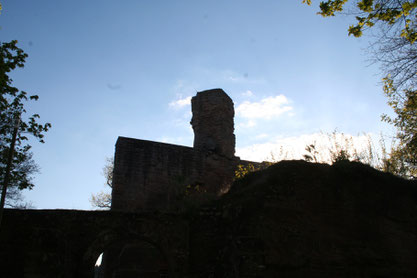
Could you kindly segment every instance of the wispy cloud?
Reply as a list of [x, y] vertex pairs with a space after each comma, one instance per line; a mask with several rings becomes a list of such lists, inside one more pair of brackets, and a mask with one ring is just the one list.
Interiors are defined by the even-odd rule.
[[[287, 159], [302, 159], [303, 155], [307, 153], [305, 149], [307, 145], [314, 144], [319, 153], [320, 161], [331, 162], [330, 152], [329, 150], [335, 151], [337, 145], [349, 148], [352, 151], [362, 152], [367, 150], [370, 138], [372, 134], [353, 135], [338, 133], [334, 135], [333, 134], [319, 133], [312, 133], [310, 134], [303, 134], [298, 136], [284, 137], [279, 137], [271, 138], [268, 142], [250, 145], [236, 149], [236, 155], [241, 157], [243, 159], [254, 161], [276, 160], [277, 161]], [[347, 147], [346, 145], [348, 141], [349, 145]]]
[[250, 128], [256, 126], [256, 121], [252, 120], [249, 120], [249, 121], [242, 123], [239, 124], [238, 127], [243, 128]]
[[237, 114], [244, 118], [251, 119], [270, 119], [279, 116], [288, 111], [293, 110], [289, 103], [288, 99], [283, 95], [279, 95], [274, 97], [268, 97], [263, 99], [258, 102], [254, 102], [246, 101], [239, 105], [236, 110]]
[[256, 136], [255, 135], [255, 139], [264, 139], [268, 137], [268, 134], [264, 133], [263, 133], [261, 134], [260, 134]]
[[283, 95], [279, 95], [277, 96], [264, 98], [257, 102], [245, 101], [236, 107], [236, 112], [237, 116], [249, 120], [248, 123], [239, 125], [242, 127], [252, 127], [256, 125], [256, 120], [269, 120], [273, 118], [276, 118], [290, 111], [294, 108], [289, 104], [289, 100]]
[[279, 160], [286, 159], [301, 159], [303, 154], [305, 153], [304, 149], [308, 144], [312, 144], [313, 142], [317, 142], [322, 134], [316, 133], [311, 134], [304, 134], [299, 136], [283, 137], [272, 137], [268, 142], [262, 143], [254, 144], [236, 149], [237, 155], [244, 159], [255, 161], [262, 161], [275, 159]]
[[191, 104], [191, 96], [187, 96], [189, 97], [181, 98], [180, 99], [170, 102], [169, 105], [170, 107], [175, 108], [177, 109], [182, 108]]

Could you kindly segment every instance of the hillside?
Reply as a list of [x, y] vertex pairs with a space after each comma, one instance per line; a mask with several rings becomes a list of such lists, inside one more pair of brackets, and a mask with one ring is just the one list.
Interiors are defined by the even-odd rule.
[[264, 170], [252, 173], [234, 183], [230, 191], [212, 206], [202, 210], [202, 219], [194, 225], [194, 233], [199, 234], [192, 245], [199, 246], [198, 250], [204, 250], [204, 255], [195, 249], [190, 256], [196, 260], [196, 267], [204, 271], [211, 265], [216, 277], [300, 277], [417, 277], [417, 181], [408, 181], [376, 170], [363, 164], [351, 162], [340, 162], [333, 165], [307, 163], [303, 161], [283, 161]]

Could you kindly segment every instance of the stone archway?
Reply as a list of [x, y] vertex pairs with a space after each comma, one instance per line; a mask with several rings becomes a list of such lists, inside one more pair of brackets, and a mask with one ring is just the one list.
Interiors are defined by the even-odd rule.
[[[6, 224], [0, 231], [0, 277], [23, 277], [34, 278], [38, 277], [87, 278], [93, 277], [95, 262], [100, 254], [112, 246], [120, 246], [118, 256], [123, 249], [125, 255], [134, 250], [129, 247], [138, 248], [156, 254], [154, 258], [161, 259], [160, 269], [167, 269], [168, 277], [183, 277], [188, 270], [189, 246], [189, 221], [183, 217], [174, 214], [106, 212], [92, 211], [38, 210], [20, 211], [16, 210], [5, 210], [4, 220]], [[154, 267], [159, 264], [153, 263]]]
[[[147, 278], [172, 277], [173, 275], [166, 258], [157, 246], [146, 241], [140, 241], [136, 240], [134, 241], [128, 241], [118, 246], [113, 246], [119, 249], [114, 260], [110, 263], [112, 267], [111, 269], [107, 268], [108, 275], [105, 275], [103, 278], [109, 277], [114, 278], [142, 277]], [[104, 252], [103, 259], [104, 266], [106, 267], [106, 254]], [[106, 274], [106, 268], [104, 269]], [[107, 265], [109, 265], [108, 260]]]
[[85, 269], [85, 273], [84, 277], [94, 277], [94, 269], [95, 263], [99, 255], [103, 252], [102, 263], [102, 269], [103, 275], [99, 278], [139, 277], [175, 277], [173, 266], [172, 257], [167, 248], [163, 246], [154, 239], [134, 233], [130, 233], [123, 231], [103, 231], [89, 247], [84, 255], [83, 262], [83, 269]]

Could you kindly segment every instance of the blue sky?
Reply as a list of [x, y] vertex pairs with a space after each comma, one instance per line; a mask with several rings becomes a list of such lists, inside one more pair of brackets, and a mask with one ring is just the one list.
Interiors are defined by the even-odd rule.
[[46, 134], [46, 144], [33, 143], [34, 158], [41, 168], [41, 173], [35, 176], [36, 187], [25, 194], [27, 200], [32, 201], [37, 208], [90, 209], [89, 197], [94, 193], [104, 189], [104, 178], [101, 173], [107, 157], [113, 156], [117, 136], [123, 136], [192, 146], [193, 134], [189, 124], [191, 116], [189, 98], [199, 91], [214, 88], [223, 88], [234, 101], [236, 113], [235, 123], [237, 142], [237, 155], [247, 159], [264, 160], [269, 152], [296, 145], [300, 148], [321, 131], [330, 132], [336, 129], [355, 136], [363, 132], [374, 134], [393, 132], [391, 128], [380, 121], [380, 114], [391, 112], [382, 93], [378, 65], [369, 65], [365, 51], [369, 44], [367, 38], [356, 39], [347, 36], [347, 28], [353, 19], [347, 17], [323, 18], [317, 15], [317, 6], [302, 5], [301, 0], [227, 1], [109, 1], [105, 0], [63, 1], [2, 0], [3, 10], [0, 16], [0, 41], [16, 39], [29, 56], [24, 69], [13, 72], [14, 86], [31, 94], [39, 94], [39, 101], [28, 106], [28, 111], [41, 114], [41, 121], [52, 122], [52, 129]]

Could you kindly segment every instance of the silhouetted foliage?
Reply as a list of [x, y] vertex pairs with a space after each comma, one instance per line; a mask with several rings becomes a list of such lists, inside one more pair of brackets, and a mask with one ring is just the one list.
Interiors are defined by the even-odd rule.
[[[401, 0], [353, 0], [349, 3], [354, 3], [356, 7], [355, 16], [356, 14], [356, 24], [350, 26], [348, 30], [349, 35], [354, 35], [356, 38], [362, 36], [364, 30], [372, 27], [378, 24], [386, 24], [395, 27], [399, 27], [400, 31], [399, 36], [411, 43], [415, 42], [417, 39], [417, 34], [415, 18], [416, 15], [417, 1]], [[334, 16], [344, 10], [344, 6], [349, 0], [328, 0], [320, 2], [320, 12], [317, 13], [325, 17]], [[301, 2], [311, 5], [312, 0], [304, 0]]]
[[[38, 167], [32, 159], [31, 145], [28, 143], [29, 135], [39, 140], [39, 142], [44, 143], [44, 133], [48, 131], [51, 126], [51, 123], [41, 124], [37, 122], [40, 117], [37, 113], [30, 116], [25, 115], [26, 113], [25, 105], [27, 101], [38, 100], [38, 95], [33, 95], [29, 96], [26, 92], [19, 90], [11, 85], [13, 80], [8, 76], [10, 72], [15, 69], [24, 67], [25, 60], [28, 56], [23, 50], [17, 47], [17, 40], [0, 44], [0, 182], [3, 187], [11, 144], [13, 140], [12, 135], [13, 131], [17, 128], [17, 133], [12, 161], [12, 165], [10, 173], [9, 187], [20, 189], [31, 189], [34, 185], [32, 182], [32, 175], [38, 171]], [[17, 192], [12, 190], [9, 192]]]
[[[397, 129], [398, 144], [393, 148], [389, 158], [385, 162], [386, 169], [407, 178], [416, 178], [417, 166], [416, 162], [417, 152], [417, 125], [416, 121], [417, 109], [416, 99], [417, 89], [417, 1], [405, 0], [329, 0], [320, 2], [320, 9], [318, 13], [324, 17], [334, 16], [338, 13], [345, 12], [347, 3], [353, 4], [354, 9], [348, 9], [347, 14], [354, 15], [357, 22], [349, 27], [348, 34], [359, 38], [365, 30], [370, 29], [377, 30], [374, 42], [370, 45], [372, 60], [381, 64], [381, 69], [384, 77], [384, 92], [388, 99], [388, 103], [397, 115], [394, 119], [384, 114], [382, 120], [394, 125]], [[303, 0], [302, 2], [310, 5], [312, 0]]]
[[383, 114], [383, 120], [397, 127], [397, 132], [396, 136], [400, 142], [392, 149], [390, 158], [386, 162], [386, 166], [387, 170], [407, 178], [417, 178], [417, 90], [404, 90], [404, 98], [400, 97], [396, 92], [392, 79], [385, 79], [384, 91], [389, 99], [388, 103], [393, 109], [396, 115], [395, 119]]
[[[91, 204], [94, 208], [101, 209], [110, 209], [111, 207], [111, 193], [109, 193], [105, 191], [101, 191], [99, 192], [91, 195], [90, 200], [89, 200]], [[103, 168], [103, 176], [104, 176], [106, 180], [105, 185], [111, 188], [112, 188], [113, 173], [114, 165], [114, 159], [112, 158], [108, 158], [107, 157], [105, 166]]]

